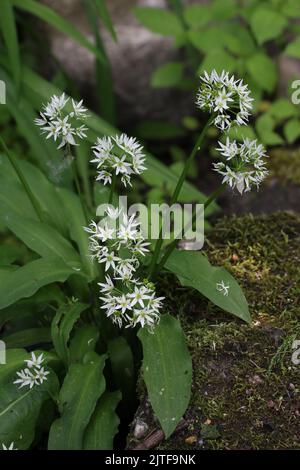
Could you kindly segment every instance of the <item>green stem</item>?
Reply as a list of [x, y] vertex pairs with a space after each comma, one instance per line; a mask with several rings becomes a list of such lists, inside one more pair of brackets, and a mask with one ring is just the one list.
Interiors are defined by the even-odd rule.
[[[191, 164], [195, 157], [203, 142], [206, 135], [208, 129], [213, 121], [214, 117], [211, 117], [207, 122], [200, 134], [192, 151], [185, 163], [183, 170], [179, 178], [176, 186], [170, 201], [170, 206], [176, 203]], [[163, 235], [163, 226], [161, 226], [159, 236], [154, 251], [151, 263], [149, 267], [149, 277], [152, 277], [159, 257], [163, 242], [162, 233]]]
[[[177, 246], [177, 236], [167, 247], [164, 255], [161, 260], [156, 266], [153, 272], [153, 277], [162, 270], [170, 256], [174, 250]], [[225, 184], [221, 184], [217, 190], [211, 194], [210, 198], [207, 198], [204, 204], [204, 211], [209, 207], [211, 203], [215, 201], [220, 194], [225, 190], [226, 186]], [[193, 215], [192, 219], [184, 228], [184, 234], [191, 228], [202, 211], [202, 208]]]
[[112, 204], [115, 191], [116, 186], [116, 182], [117, 178], [116, 173], [114, 173], [112, 178], [112, 182], [109, 196], [109, 200], [108, 203], [111, 204]]
[[22, 172], [15, 158], [9, 151], [5, 143], [1, 137], [0, 138], [0, 142], [7, 156], [17, 175], [26, 192], [35, 211], [40, 221], [43, 222], [43, 216], [41, 208], [36, 198], [30, 188], [25, 178], [24, 177]]

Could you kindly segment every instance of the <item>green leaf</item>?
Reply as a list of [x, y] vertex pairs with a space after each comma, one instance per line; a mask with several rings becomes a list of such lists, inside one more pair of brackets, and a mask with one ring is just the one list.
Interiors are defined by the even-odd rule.
[[84, 450], [113, 450], [113, 443], [114, 437], [118, 431], [118, 428], [120, 421], [115, 411], [116, 408], [121, 399], [121, 393], [118, 391], [111, 393], [107, 392], [100, 398], [90, 421], [84, 435], [84, 444], [83, 446]]
[[99, 337], [99, 330], [96, 326], [92, 325], [84, 325], [84, 326], [77, 328], [74, 335], [70, 343], [69, 352], [69, 358], [70, 362], [82, 362], [83, 358], [84, 358], [85, 354], [91, 351], [94, 351]]
[[135, 399], [135, 377], [134, 360], [132, 352], [125, 338], [123, 337], [118, 337], [108, 342], [108, 347], [109, 357], [111, 364], [114, 383], [116, 387], [122, 391], [122, 395], [127, 407], [130, 409]]
[[183, 71], [184, 67], [182, 63], [176, 62], [169, 62], [158, 68], [153, 75], [151, 79], [151, 85], [156, 88], [170, 87], [178, 85], [181, 81], [183, 76]]
[[225, 30], [226, 31], [225, 44], [227, 48], [230, 52], [239, 56], [247, 56], [255, 52], [256, 46], [252, 36], [246, 28], [235, 23], [227, 26]]
[[105, 355], [99, 356], [95, 353], [87, 353], [84, 364], [71, 364], [60, 391], [58, 400], [61, 417], [52, 424], [49, 437], [48, 446], [48, 450], [81, 450], [83, 447], [83, 436], [94, 410], [98, 400], [105, 390], [105, 379], [103, 373], [106, 357]]
[[142, 8], [134, 8], [134, 13], [137, 18], [145, 27], [154, 32], [166, 36], [172, 36], [181, 35], [183, 31], [182, 26], [180, 21], [174, 13], [165, 9], [159, 8], [144, 7]]
[[289, 144], [292, 144], [296, 142], [296, 141], [300, 136], [300, 123], [299, 119], [291, 119], [285, 124], [284, 129], [284, 134]]
[[7, 49], [12, 71], [17, 91], [20, 86], [21, 71], [20, 54], [16, 27], [14, 13], [12, 4], [10, 0], [2, 0], [1, 5], [0, 26], [2, 33]]
[[[189, 251], [183, 251], [175, 250], [166, 263], [166, 268], [175, 274], [183, 286], [194, 288], [216, 305], [224, 310], [229, 312], [247, 322], [251, 322], [247, 301], [238, 283], [228, 271], [221, 267], [213, 267], [209, 262], [207, 258], [199, 252]], [[224, 295], [224, 292], [219, 290], [217, 285], [222, 282], [229, 287], [228, 295]]]
[[210, 22], [212, 15], [210, 7], [206, 5], [190, 5], [184, 9], [184, 17], [187, 24], [193, 28], [200, 28]]
[[80, 317], [81, 313], [87, 309], [89, 305], [77, 302], [62, 305], [57, 311], [55, 316], [52, 321], [51, 328], [51, 335], [54, 346], [57, 354], [64, 363], [68, 364], [70, 356], [68, 346], [71, 332], [74, 326]]
[[8, 348], [23, 348], [40, 344], [45, 343], [51, 343], [51, 337], [50, 328], [46, 327], [41, 327], [39, 328], [30, 328], [19, 331], [3, 337], [2, 338]]
[[287, 25], [287, 21], [285, 17], [279, 13], [270, 9], [264, 8], [260, 8], [255, 11], [250, 22], [252, 30], [259, 44], [262, 44], [267, 41], [275, 38], [279, 36], [283, 31]]
[[291, 103], [288, 99], [284, 98], [279, 98], [273, 103], [272, 104], [268, 110], [268, 113], [273, 116], [279, 121], [284, 120], [288, 118], [294, 117], [299, 115], [299, 112], [296, 106]]
[[273, 91], [277, 83], [278, 77], [277, 69], [274, 63], [266, 54], [262, 53], [257, 53], [249, 58], [246, 63], [246, 67], [252, 78], [262, 89], [270, 93]]
[[88, 50], [96, 55], [96, 57], [104, 63], [107, 62], [105, 58], [95, 46], [78, 30], [73, 26], [73, 24], [67, 21], [54, 11], [46, 6], [41, 4], [34, 0], [11, 0], [13, 5], [23, 10], [36, 16], [64, 34], [68, 35], [72, 39]]
[[62, 235], [50, 226], [41, 222], [28, 219], [12, 213], [8, 215], [3, 214], [0, 207], [0, 221], [5, 225], [21, 240], [33, 251], [44, 257], [56, 256], [62, 259], [65, 263], [78, 268], [82, 268], [79, 255], [72, 246], [70, 242], [65, 239]]
[[77, 267], [75, 270], [69, 266], [67, 266], [60, 258], [52, 257], [50, 258], [43, 258], [30, 262], [24, 266], [17, 269], [11, 272], [7, 272], [0, 285], [0, 309], [4, 308], [23, 298], [29, 297], [39, 290], [42, 286], [56, 282], [63, 282], [72, 274], [77, 273]]
[[284, 15], [294, 18], [299, 18], [299, 4], [298, 0], [285, 0], [282, 4], [281, 8]]
[[163, 429], [166, 439], [172, 434], [187, 408], [190, 399], [192, 376], [192, 365], [190, 356], [185, 341], [185, 337], [178, 320], [169, 315], [162, 315], [159, 324], [157, 325], [153, 334], [145, 329], [140, 329], [138, 335], [142, 343], [144, 356], [142, 369], [151, 405]]
[[[205, 54], [208, 55], [211, 53], [227, 53], [223, 51], [224, 45], [228, 35], [226, 31], [217, 27], [212, 27], [205, 30], [200, 31], [196, 31], [190, 30], [188, 33], [188, 37], [192, 44], [198, 49]], [[215, 66], [218, 66], [218, 63], [216, 61]]]
[[211, 7], [212, 14], [212, 18], [216, 20], [220, 20], [225, 21], [223, 20], [229, 19], [236, 15], [239, 11], [240, 8], [235, 0], [226, 0], [226, 2], [223, 1], [225, 0], [214, 0]]
[[111, 20], [109, 12], [106, 5], [106, 1], [104, 0], [94, 0], [98, 11], [98, 13], [107, 29], [110, 33], [115, 42], [116, 40], [117, 42], [117, 37], [113, 24], [112, 20]]
[[0, 387], [1, 391], [0, 398], [0, 442], [7, 445], [13, 442], [18, 449], [28, 449], [33, 441], [35, 434], [35, 427], [40, 413], [41, 407], [44, 402], [57, 395], [59, 385], [57, 377], [49, 367], [46, 368], [50, 373], [41, 385], [35, 386], [31, 389], [24, 387], [20, 389], [17, 385], [13, 383], [16, 378], [16, 372], [24, 368], [25, 366], [24, 360], [30, 358], [30, 354], [23, 350], [8, 349], [6, 357], [8, 363], [0, 366]]
[[297, 38], [289, 44], [285, 50], [285, 54], [291, 57], [300, 58], [300, 36]]
[[206, 56], [201, 64], [200, 68], [198, 69], [198, 73], [202, 73], [204, 71], [210, 72], [214, 69], [220, 73], [224, 70], [229, 71], [233, 71], [235, 68], [236, 62], [234, 58], [225, 51], [219, 50], [214, 50], [216, 51], [209, 52]]

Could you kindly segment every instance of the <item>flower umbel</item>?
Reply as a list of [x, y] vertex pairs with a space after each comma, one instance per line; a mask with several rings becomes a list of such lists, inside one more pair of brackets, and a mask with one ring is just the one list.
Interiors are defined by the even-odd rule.
[[139, 175], [147, 168], [144, 166], [145, 156], [143, 153], [143, 147], [133, 137], [129, 137], [125, 134], [121, 134], [113, 137], [108, 137], [98, 138], [96, 144], [93, 148], [94, 158], [90, 161], [96, 164], [98, 172], [97, 181], [101, 181], [104, 185], [113, 183], [112, 182], [113, 175], [119, 175], [122, 183], [126, 187], [128, 183], [131, 187], [131, 176], [134, 174]]
[[247, 85], [243, 84], [243, 80], [236, 80], [234, 76], [229, 77], [228, 72], [223, 71], [220, 75], [214, 70], [209, 75], [206, 71], [200, 78], [201, 82], [197, 97], [196, 105], [201, 109], [215, 116], [214, 125], [223, 131], [227, 130], [233, 125], [245, 125], [248, 121], [252, 108], [252, 102], [253, 100], [250, 96], [250, 92]]
[[80, 102], [76, 102], [71, 98], [71, 109], [67, 111], [66, 106], [70, 99], [64, 93], [60, 96], [54, 95], [46, 105], [44, 106], [39, 118], [35, 119], [35, 123], [40, 126], [43, 134], [47, 134], [46, 139], [53, 138], [55, 141], [60, 140], [59, 149], [65, 147], [67, 144], [72, 145], [78, 145], [76, 142], [76, 138], [82, 139], [86, 137], [85, 133], [87, 129], [84, 125], [80, 124], [81, 120], [87, 117], [87, 109], [82, 106], [82, 99]]
[[6, 446], [3, 442], [2, 445], [2, 450], [18, 450], [18, 449], [14, 447], [14, 442], [11, 442], [10, 444]]
[[[118, 210], [109, 207], [106, 212], [107, 217], [97, 225], [95, 222], [91, 222], [90, 226], [84, 229], [90, 234], [90, 249], [92, 258], [105, 265], [106, 283], [99, 283], [101, 295], [102, 307], [108, 317], [120, 327], [124, 324], [128, 327], [134, 327], [138, 325], [152, 329], [159, 320], [159, 311], [162, 305], [163, 297], [156, 297], [154, 285], [147, 280], [142, 281], [136, 277], [136, 272], [140, 265], [140, 257], [143, 257], [148, 250], [148, 245], [143, 236], [139, 223], [134, 214], [130, 217]], [[116, 217], [117, 213], [120, 219], [118, 227]]]
[[222, 182], [228, 184], [232, 189], [236, 188], [241, 194], [250, 190], [252, 185], [256, 185], [257, 189], [268, 173], [264, 159], [267, 157], [264, 147], [255, 140], [244, 139], [242, 143], [238, 143], [227, 138], [225, 145], [219, 142], [220, 147], [217, 149], [224, 161], [214, 163], [214, 170], [221, 174], [223, 178]]

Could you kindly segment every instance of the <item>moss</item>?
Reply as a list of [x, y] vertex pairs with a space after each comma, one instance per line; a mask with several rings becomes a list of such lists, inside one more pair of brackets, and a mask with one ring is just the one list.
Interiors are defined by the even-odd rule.
[[280, 148], [272, 151], [270, 161], [270, 175], [279, 179], [286, 183], [291, 182], [295, 184], [300, 185], [300, 169], [299, 165], [300, 151], [299, 149], [295, 150]]
[[[300, 366], [293, 365], [291, 361], [293, 339], [300, 339], [300, 216], [282, 213], [270, 216], [231, 218], [221, 220], [209, 237], [205, 250], [212, 263], [224, 266], [231, 271], [240, 283], [248, 300], [253, 321], [250, 326], [223, 312], [193, 291], [180, 287], [164, 294], [168, 296], [168, 308], [181, 319], [193, 360], [194, 377], [191, 402], [186, 415], [190, 422], [189, 429], [176, 434], [161, 445], [160, 449], [255, 449], [300, 448], [299, 420], [300, 416]], [[213, 438], [209, 438], [210, 432], [204, 432], [205, 426], [213, 427]], [[163, 292], [170, 283], [169, 279], [161, 285]]]

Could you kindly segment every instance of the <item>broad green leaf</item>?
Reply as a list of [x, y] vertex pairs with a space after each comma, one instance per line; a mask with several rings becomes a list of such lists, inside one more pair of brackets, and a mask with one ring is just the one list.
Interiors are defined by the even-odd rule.
[[2, 0], [1, 4], [0, 27], [7, 49], [16, 88], [19, 92], [21, 73], [20, 54], [14, 13], [12, 4], [10, 0]]
[[0, 309], [4, 308], [23, 298], [29, 297], [39, 290], [41, 287], [54, 282], [64, 282], [70, 275], [78, 272], [77, 269], [66, 265], [60, 258], [52, 257], [50, 258], [42, 258], [33, 261], [11, 272], [7, 272], [0, 285]]
[[142, 370], [148, 393], [151, 405], [163, 429], [166, 439], [170, 436], [185, 412], [188, 406], [190, 398], [192, 377], [192, 364], [185, 340], [185, 337], [178, 320], [169, 315], [162, 315], [159, 324], [155, 327], [154, 334], [145, 329], [139, 329], [138, 336], [142, 343], [144, 356], [143, 361]]
[[235, 68], [236, 62], [234, 58], [225, 51], [221, 50], [214, 50], [216, 51], [209, 52], [204, 59], [198, 71], [200, 74], [204, 71], [210, 72], [214, 69], [220, 73], [224, 70], [229, 71], [233, 71]]
[[82, 362], [83, 358], [84, 358], [85, 354], [91, 351], [94, 351], [99, 337], [99, 330], [96, 326], [92, 325], [85, 325], [78, 328], [75, 332], [74, 336], [71, 340], [69, 350], [69, 360], [74, 363], [78, 362]]
[[300, 36], [293, 41], [289, 44], [285, 50], [285, 54], [291, 57], [300, 58]]
[[95, 353], [88, 353], [83, 364], [71, 364], [68, 371], [59, 394], [58, 400], [61, 417], [56, 420], [51, 426], [48, 444], [48, 450], [79, 450], [83, 448], [83, 439], [85, 430], [95, 409], [98, 400], [105, 390], [105, 379], [103, 373], [103, 369], [105, 364], [106, 356], [99, 356]]
[[45, 343], [51, 343], [51, 337], [50, 328], [46, 327], [40, 327], [38, 328], [32, 328], [24, 329], [15, 333], [10, 334], [2, 337], [3, 340], [8, 348], [23, 348], [40, 344]]
[[8, 215], [4, 215], [0, 207], [0, 221], [8, 228], [33, 251], [44, 257], [56, 256], [62, 259], [65, 263], [78, 268], [82, 268], [79, 255], [75, 250], [69, 241], [65, 239], [62, 235], [50, 226], [44, 223], [19, 216], [19, 215], [11, 213]]
[[180, 84], [183, 76], [183, 71], [184, 67], [182, 63], [176, 62], [169, 62], [158, 68], [153, 75], [151, 79], [151, 85], [155, 88], [171, 87]]
[[[205, 256], [199, 252], [189, 251], [183, 251], [175, 250], [166, 263], [166, 268], [176, 275], [183, 286], [192, 287], [198, 291], [216, 305], [224, 310], [229, 312], [247, 322], [251, 322], [247, 301], [239, 285], [232, 275], [225, 269], [221, 267], [213, 267]], [[228, 293], [219, 289], [222, 282], [228, 287]]]
[[113, 450], [113, 440], [118, 431], [118, 428], [120, 421], [115, 411], [116, 408], [121, 399], [121, 393], [118, 391], [114, 392], [105, 392], [98, 402], [95, 410], [88, 425], [84, 435], [84, 444], [83, 446], [84, 450]]
[[299, 4], [298, 0], [285, 0], [282, 4], [281, 6], [282, 14], [294, 18], [299, 18]]
[[62, 305], [57, 311], [52, 321], [51, 328], [51, 335], [54, 346], [57, 354], [66, 365], [69, 361], [69, 352], [68, 348], [70, 337], [71, 332], [74, 326], [79, 319], [82, 312], [87, 309], [89, 305], [77, 302]]
[[183, 31], [182, 26], [180, 21], [174, 13], [168, 10], [160, 8], [140, 7], [133, 10], [135, 15], [140, 22], [147, 28], [152, 31], [159, 34], [167, 36], [172, 36], [181, 35]]
[[284, 134], [288, 142], [288, 143], [293, 144], [300, 136], [300, 120], [298, 119], [291, 119], [285, 124], [284, 129]]
[[264, 53], [257, 53], [249, 58], [246, 63], [246, 67], [252, 78], [262, 89], [270, 93], [273, 91], [277, 83], [278, 77], [276, 66], [272, 60]]
[[226, 32], [225, 43], [226, 47], [230, 52], [239, 56], [247, 56], [255, 52], [256, 46], [253, 38], [249, 31], [244, 27], [238, 24], [234, 23], [227, 26], [225, 30]]
[[135, 377], [134, 360], [132, 352], [125, 338], [120, 336], [108, 342], [108, 347], [109, 357], [111, 364], [114, 383], [116, 387], [122, 391], [123, 400], [126, 404], [127, 409], [130, 409], [135, 400]]
[[288, 24], [286, 18], [281, 14], [273, 10], [266, 8], [258, 8], [254, 13], [250, 20], [252, 30], [259, 44], [262, 44], [267, 41], [275, 38], [279, 36], [283, 31]]
[[19, 386], [13, 383], [17, 377], [15, 373], [25, 367], [24, 359], [30, 359], [30, 354], [23, 350], [7, 350], [7, 363], [0, 366], [0, 386], [1, 390], [0, 399], [0, 442], [6, 444], [13, 442], [18, 449], [28, 449], [33, 441], [35, 434], [35, 426], [39, 416], [42, 404], [46, 401], [53, 398], [57, 395], [59, 385], [58, 380], [54, 372], [47, 366], [46, 369], [50, 372], [47, 376], [47, 380], [40, 385], [36, 385], [31, 389], [27, 386], [20, 389]]
[[212, 15], [210, 7], [206, 5], [189, 5], [191, 6], [187, 6], [184, 10], [184, 16], [185, 20], [189, 26], [196, 29], [201, 28], [201, 27], [206, 25], [211, 19]]
[[74, 26], [74, 25], [66, 20], [54, 11], [46, 6], [34, 0], [11, 0], [13, 5], [23, 10], [36, 16], [64, 34], [68, 35], [72, 39], [91, 52], [95, 54], [97, 58], [105, 63], [106, 60], [97, 48], [78, 30]]
[[97, 8], [98, 13], [102, 20], [105, 26], [110, 33], [112, 37], [116, 42], [117, 40], [117, 36], [114, 27], [113, 23], [106, 5], [106, 0], [94, 0]]

